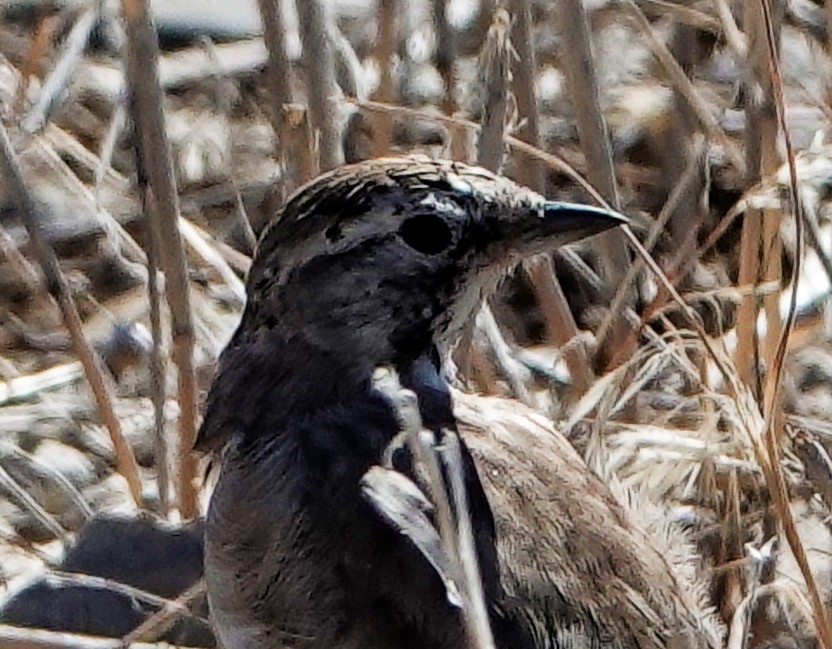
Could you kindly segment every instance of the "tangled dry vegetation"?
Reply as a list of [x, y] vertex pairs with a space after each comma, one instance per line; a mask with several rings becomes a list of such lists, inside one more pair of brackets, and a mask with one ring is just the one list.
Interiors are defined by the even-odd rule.
[[[30, 1], [8, 4], [0, 29], [0, 108], [3, 125], [0, 230], [0, 565], [5, 599], [45, 572], [55, 588], [95, 581], [68, 566], [63, 552], [94, 513], [152, 511], [171, 520], [194, 518], [204, 502], [200, 466], [186, 455], [216, 358], [235, 325], [244, 301], [244, 280], [257, 234], [288, 193], [322, 169], [377, 155], [421, 152], [472, 161], [503, 172], [553, 197], [611, 203], [632, 218], [631, 228], [526, 264], [507, 282], [460, 345], [457, 362], [468, 389], [512, 395], [555, 419], [593, 468], [609, 480], [703, 587], [726, 627], [726, 647], [832, 647], [828, 610], [832, 603], [832, 327], [830, 320], [832, 129], [832, 3], [806, 0], [610, 0], [350, 1], [258, 2], [266, 31], [229, 20], [160, 19], [161, 51], [157, 51], [142, 0], [110, 4]], [[178, 591], [130, 594], [160, 611], [128, 636], [129, 641], [169, 639], [208, 645], [203, 636], [164, 636], [200, 595], [199, 582], [173, 603]], [[0, 625], [0, 646], [105, 646], [98, 641]], [[696, 547], [696, 557], [681, 550], [679, 534]]]

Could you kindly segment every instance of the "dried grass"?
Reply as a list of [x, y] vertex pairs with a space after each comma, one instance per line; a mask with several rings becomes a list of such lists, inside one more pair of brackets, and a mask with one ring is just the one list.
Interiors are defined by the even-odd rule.
[[[0, 48], [0, 103], [18, 155], [6, 139], [4, 190], [35, 215], [33, 196], [79, 206], [98, 236], [58, 235], [52, 222], [48, 246], [30, 226], [31, 250], [20, 232], [0, 219], [0, 265], [26, 306], [0, 300], [0, 413], [24, 404], [41, 407], [25, 418], [61, 437], [41, 406], [56, 394], [75, 395], [82, 377], [93, 385], [97, 415], [78, 429], [104, 422], [132, 497], [149, 507], [188, 519], [200, 511], [196, 464], [189, 451], [197, 421], [198, 390], [207, 386], [218, 351], [230, 333], [242, 305], [253, 236], [286, 193], [343, 158], [341, 120], [347, 107], [366, 120], [359, 131], [373, 153], [448, 150], [466, 159], [476, 139], [479, 163], [515, 176], [546, 193], [624, 205], [634, 222], [617, 235], [525, 267], [543, 343], [567, 368], [533, 366], [513, 341], [523, 342], [527, 315], [513, 315], [505, 291], [496, 297], [472, 352], [481, 390], [510, 393], [554, 416], [592, 468], [607, 477], [634, 512], [670, 538], [681, 526], [695, 543], [709, 596], [729, 630], [726, 647], [759, 647], [788, 635], [811, 638], [832, 649], [828, 617], [832, 580], [822, 548], [832, 502], [832, 379], [819, 359], [832, 337], [818, 311], [826, 312], [831, 281], [807, 304], [799, 295], [813, 269], [832, 281], [830, 209], [827, 196], [832, 154], [822, 142], [830, 127], [824, 67], [800, 73], [799, 55], [771, 58], [772, 51], [816, 38], [788, 7], [779, 20], [765, 0], [745, 3], [744, 12], [727, 0], [690, 6], [655, 0], [587, 8], [583, 2], [563, 2], [557, 17], [544, 4], [515, 0], [495, 9], [486, 2], [465, 28], [450, 19], [446, 2], [430, 1], [422, 18], [404, 15], [406, 3], [385, 0], [368, 13], [379, 37], [368, 39], [318, 2], [301, 3], [298, 33], [280, 1], [261, 1], [266, 43], [255, 40], [157, 55], [143, 2], [124, 0], [128, 61], [126, 84], [119, 70], [83, 54], [99, 5], [73, 15], [66, 38], [56, 40], [57, 21], [43, 18]], [[118, 320], [148, 320], [154, 341], [149, 366], [140, 364], [139, 377], [150, 376], [154, 415], [138, 426], [155, 441], [155, 461], [139, 470], [135, 439], [122, 433], [117, 409], [141, 392], [102, 371], [90, 338], [93, 320]], [[164, 114], [184, 114], [192, 106], [222, 116], [234, 155], [220, 157], [225, 168], [178, 179]], [[0, 480], [19, 505], [55, 538], [70, 540], [73, 530], [0, 467]], [[110, 641], [1, 627], [0, 646], [115, 647]], [[110, 295], [84, 273], [100, 250], [137, 284]], [[137, 172], [123, 139], [122, 88], [129, 87], [140, 155], [139, 201], [129, 179]], [[609, 60], [604, 37], [625, 26], [643, 52], [642, 64]], [[19, 344], [62, 326], [42, 288], [42, 272], [60, 307], [72, 343], [58, 348]], [[737, 104], [709, 67], [729, 59], [744, 71], [744, 104]], [[241, 91], [253, 77], [268, 97], [225, 98], [201, 85], [221, 78]], [[424, 19], [436, 42], [431, 53], [413, 58], [419, 42], [402, 27]], [[797, 109], [818, 105], [820, 135], [806, 139]], [[658, 89], [671, 98], [640, 114], [635, 99]], [[264, 151], [235, 144], [241, 134], [262, 140], [263, 126], [273, 137]], [[167, 423], [178, 406], [180, 417], [177, 451], [168, 450]], [[371, 59], [379, 72], [374, 100], [339, 95], [373, 85]], [[703, 60], [682, 53], [717, 35], [721, 40]], [[3, 420], [21, 444], [38, 448], [11, 416]], [[36, 562], [48, 554], [35, 542], [17, 539]], [[178, 370], [178, 394], [170, 390], [169, 347]], [[811, 56], [829, 66], [828, 52], [808, 46]], [[714, 285], [699, 281], [707, 268], [719, 269]], [[67, 482], [76, 502], [87, 503], [86, 494]], [[43, 78], [37, 97], [27, 86], [34, 77]], [[366, 64], [337, 72], [352, 57]], [[804, 348], [818, 361], [813, 367], [798, 353]], [[179, 476], [172, 499], [168, 469]], [[149, 629], [177, 606], [166, 605]], [[738, 113], [746, 120], [741, 130], [731, 124]], [[72, 246], [87, 246], [79, 262]], [[127, 640], [146, 638], [144, 626]], [[621, 96], [630, 104], [622, 122]], [[180, 215], [180, 193], [189, 215]]]

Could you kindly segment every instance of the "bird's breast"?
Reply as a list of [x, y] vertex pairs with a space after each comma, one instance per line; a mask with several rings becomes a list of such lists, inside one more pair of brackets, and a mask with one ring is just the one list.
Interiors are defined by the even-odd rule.
[[342, 405], [276, 437], [253, 436], [257, 443], [235, 442], [227, 448], [208, 513], [206, 531], [206, 575], [213, 617], [227, 648], [275, 649], [285, 646], [319, 648], [430, 647], [462, 647], [463, 633], [456, 611], [448, 604], [442, 582], [403, 537], [382, 523], [361, 496], [359, 482], [366, 468], [380, 461], [381, 443], [396, 433], [396, 424], [372, 409]]

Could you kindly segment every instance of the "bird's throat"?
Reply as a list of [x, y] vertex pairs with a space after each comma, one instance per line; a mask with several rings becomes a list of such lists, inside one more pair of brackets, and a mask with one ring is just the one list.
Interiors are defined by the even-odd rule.
[[434, 350], [430, 350], [411, 363], [398, 369], [402, 386], [416, 394], [423, 424], [427, 427], [434, 429], [446, 426], [452, 426], [455, 422], [452, 399], [449, 386], [446, 380], [442, 377], [438, 354]]

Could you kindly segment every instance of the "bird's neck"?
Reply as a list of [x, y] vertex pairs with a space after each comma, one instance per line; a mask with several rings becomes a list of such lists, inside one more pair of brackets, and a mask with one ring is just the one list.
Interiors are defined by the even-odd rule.
[[316, 346], [302, 335], [292, 336], [276, 330], [248, 330], [241, 326], [220, 358], [216, 377], [206, 403], [205, 415], [196, 448], [217, 448], [232, 437], [277, 437], [298, 421], [306, 421], [322, 411], [350, 403], [371, 389], [372, 369], [363, 367], [354, 359], [333, 354]]
[[449, 424], [453, 418], [447, 385], [439, 378], [438, 371], [427, 350], [422, 356], [379, 361], [351, 350], [343, 345], [323, 345], [303, 332], [283, 329], [257, 330], [241, 327], [221, 357], [218, 371], [221, 376], [214, 383], [206, 405], [204, 424], [197, 444], [197, 448], [216, 448], [232, 437], [250, 440], [275, 440], [298, 431], [298, 422], [310, 422], [334, 428], [352, 420], [364, 418], [375, 428], [370, 445], [373, 449], [398, 432], [398, 420], [390, 401], [373, 389], [372, 377], [375, 367], [380, 364], [392, 364], [399, 372], [402, 385], [416, 393], [425, 426]]

